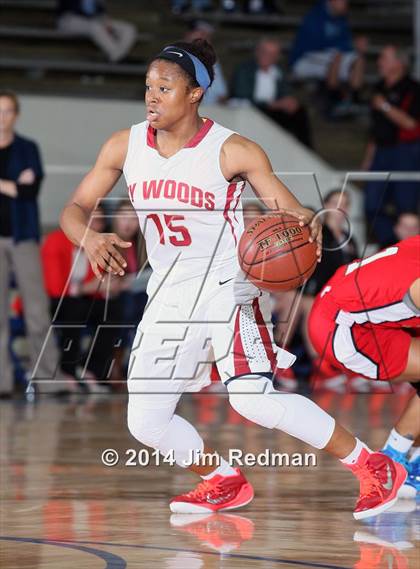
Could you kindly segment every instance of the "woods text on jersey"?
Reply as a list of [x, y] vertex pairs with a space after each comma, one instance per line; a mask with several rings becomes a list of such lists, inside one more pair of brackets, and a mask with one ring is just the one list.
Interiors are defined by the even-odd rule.
[[[144, 200], [164, 198], [170, 200], [177, 200], [182, 203], [189, 204], [198, 208], [204, 208], [208, 210], [214, 210], [215, 206], [215, 197], [213, 193], [209, 192], [205, 192], [201, 189], [183, 182], [179, 182], [170, 179], [160, 180], [153, 179], [148, 181], [143, 181], [142, 196]], [[133, 200], [137, 184], [129, 184], [129, 190], [132, 201]]]

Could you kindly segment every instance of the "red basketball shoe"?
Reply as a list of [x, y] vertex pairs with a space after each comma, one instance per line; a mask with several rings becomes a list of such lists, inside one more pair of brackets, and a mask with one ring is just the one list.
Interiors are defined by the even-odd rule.
[[185, 494], [175, 497], [170, 503], [170, 508], [173, 513], [193, 513], [214, 512], [224, 510], [229, 510], [239, 508], [251, 502], [254, 496], [253, 487], [242, 474], [239, 469], [235, 469], [238, 474], [230, 476], [223, 476], [217, 475], [209, 480], [204, 480], [198, 484], [195, 489]]
[[360, 494], [353, 514], [355, 519], [361, 519], [380, 514], [392, 506], [397, 500], [397, 494], [399, 489], [404, 483], [407, 476], [407, 472], [403, 466], [382, 453], [377, 452], [371, 453], [363, 449], [358, 464], [348, 466], [360, 481]]

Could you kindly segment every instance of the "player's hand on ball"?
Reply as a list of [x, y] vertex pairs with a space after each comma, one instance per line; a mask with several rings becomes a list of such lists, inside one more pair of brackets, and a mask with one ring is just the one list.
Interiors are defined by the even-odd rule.
[[253, 300], [257, 297], [261, 295], [260, 289], [255, 286], [250, 280], [248, 280], [244, 272], [240, 270], [237, 275], [235, 279], [233, 288], [234, 292], [234, 299], [236, 305], [252, 304]]
[[301, 208], [297, 210], [291, 209], [283, 209], [280, 211], [290, 215], [298, 219], [301, 226], [308, 225], [311, 233], [310, 242], [317, 242], [317, 247], [316, 254], [319, 262], [321, 261], [322, 253], [322, 225], [318, 216], [311, 209], [305, 208]]
[[88, 258], [95, 275], [100, 281], [102, 278], [101, 269], [106, 272], [121, 276], [125, 274], [125, 269], [127, 264], [124, 258], [120, 253], [116, 247], [129, 248], [132, 244], [121, 239], [114, 233], [98, 233], [89, 229], [84, 239], [82, 245]]

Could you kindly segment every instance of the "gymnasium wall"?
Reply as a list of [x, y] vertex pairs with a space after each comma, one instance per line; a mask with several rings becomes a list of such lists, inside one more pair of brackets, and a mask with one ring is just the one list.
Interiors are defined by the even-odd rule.
[[[142, 121], [145, 115], [144, 104], [124, 101], [42, 96], [21, 96], [22, 110], [18, 128], [19, 132], [38, 141], [42, 152], [46, 173], [40, 200], [43, 228], [48, 229], [56, 226], [61, 208], [82, 177], [93, 163], [101, 145], [112, 132]], [[324, 195], [330, 188], [342, 186], [344, 177], [329, 165], [251, 107], [202, 107], [202, 115], [209, 117], [261, 144], [271, 159], [274, 170], [304, 204], [318, 209], [320, 205], [319, 191]], [[358, 222], [361, 212], [361, 197], [356, 189], [350, 188], [352, 195], [352, 214], [355, 236], [362, 241], [362, 224]], [[124, 183], [121, 179], [111, 196], [117, 197], [123, 195], [125, 190]], [[246, 195], [253, 195], [249, 188]]]

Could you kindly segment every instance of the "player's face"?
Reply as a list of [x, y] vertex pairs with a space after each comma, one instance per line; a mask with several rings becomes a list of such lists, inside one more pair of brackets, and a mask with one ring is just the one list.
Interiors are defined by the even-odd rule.
[[280, 43], [275, 41], [263, 41], [258, 47], [256, 53], [257, 60], [258, 64], [262, 69], [266, 69], [275, 64], [279, 62], [280, 54], [281, 50]]
[[382, 51], [378, 59], [378, 67], [380, 75], [385, 78], [389, 75], [400, 69], [401, 64], [398, 58], [394, 46], [386, 46]]
[[199, 88], [195, 89], [191, 89], [187, 80], [176, 64], [162, 60], [157, 60], [150, 65], [146, 78], [146, 88], [145, 99], [147, 110], [146, 120], [150, 123], [153, 128], [164, 130], [170, 128], [190, 112], [192, 108], [192, 104], [198, 100], [202, 90]]
[[16, 110], [14, 102], [11, 98], [7, 97], [0, 97], [0, 132], [6, 133], [7, 132], [12, 132], [18, 116]]

